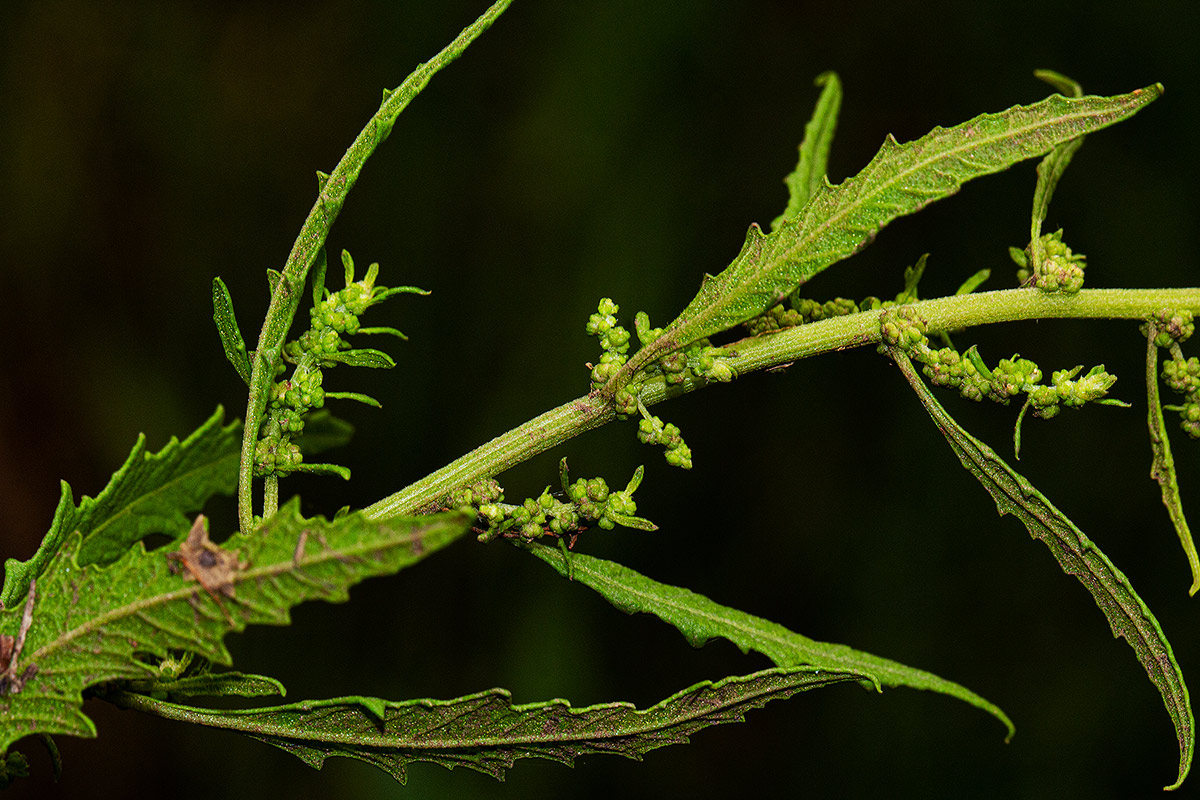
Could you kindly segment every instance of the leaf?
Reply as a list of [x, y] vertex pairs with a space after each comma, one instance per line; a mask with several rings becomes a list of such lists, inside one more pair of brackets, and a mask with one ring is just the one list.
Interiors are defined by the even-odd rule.
[[139, 693], [163, 692], [174, 696], [205, 697], [246, 697], [282, 696], [287, 693], [282, 683], [275, 679], [267, 676], [230, 671], [226, 672], [204, 672], [171, 680], [148, 680], [130, 681], [124, 684], [124, 688]]
[[819, 272], [865, 248], [889, 222], [956, 193], [964, 182], [1005, 169], [1023, 160], [1044, 154], [1060, 143], [1123, 120], [1160, 96], [1164, 89], [1157, 84], [1122, 96], [1069, 99], [1054, 95], [1038, 103], [978, 117], [951, 128], [937, 127], [919, 139], [902, 145], [889, 135], [878, 153], [860, 173], [835, 186], [825, 181], [798, 215], [767, 236], [752, 224], [737, 258], [717, 276], [706, 276], [696, 297], [654, 342], [638, 351], [611, 381], [618, 387], [652, 361], [687, 344], [731, 328], [762, 313]]
[[[1076, 152], [1083, 145], [1084, 137], [1080, 135], [1057, 146], [1039, 163], [1031, 217], [1031, 232], [1030, 249], [1033, 266], [1040, 267], [1045, 259], [1045, 247], [1041, 239], [1042, 225], [1048, 213], [1049, 204], [1056, 186]], [[1083, 97], [1082, 87], [1076, 82], [1052, 70], [1036, 70], [1035, 76], [1057, 88], [1061, 94], [1077, 98]]]
[[745, 712], [814, 688], [869, 677], [855, 672], [792, 667], [768, 669], [751, 675], [698, 683], [643, 711], [628, 703], [605, 703], [577, 709], [562, 699], [515, 706], [508, 691], [498, 688], [447, 701], [425, 699], [393, 702], [373, 698], [345, 697], [262, 709], [219, 711], [181, 706], [127, 693], [112, 698], [118, 705], [193, 723], [238, 731], [283, 749], [319, 770], [332, 755], [368, 762], [405, 784], [408, 763], [428, 761], [450, 768], [463, 766], [501, 779], [517, 758], [543, 758], [573, 766], [576, 757], [595, 753], [619, 755], [639, 761], [648, 751], [668, 745], [688, 743], [690, 734], [713, 725], [743, 721]]
[[151, 532], [181, 537], [191, 525], [185, 514], [198, 511], [213, 494], [232, 494], [235, 488], [241, 444], [240, 423], [236, 421], [223, 426], [224, 412], [219, 406], [212, 416], [181, 443], [173, 437], [163, 449], [153, 454], [146, 451], [144, 436], [140, 435], [125, 463], [113, 475], [108, 485], [94, 499], [86, 496], [75, 507], [70, 486], [62, 481], [60, 499], [51, 527], [33, 558], [23, 562], [10, 558], [6, 561], [3, 589], [0, 593], [0, 605], [7, 609], [24, 599], [30, 580], [38, 578], [72, 532], [79, 531], [84, 542], [78, 556], [80, 565], [109, 563]]
[[246, 346], [236, 319], [229, 290], [219, 276], [213, 279], [213, 294], [214, 318], [226, 357], [246, 384], [250, 383], [251, 368]]
[[[270, 270], [271, 299], [252, 361], [245, 423], [248, 431], [258, 432], [263, 420], [271, 385], [280, 364], [283, 344], [298, 309], [309, 270], [324, 263], [324, 248], [330, 231], [368, 159], [388, 136], [399, 115], [439, 71], [457, 59], [511, 5], [511, 0], [497, 0], [449, 44], [427, 61], [421, 64], [394, 90], [384, 90], [381, 104], [330, 173], [318, 173], [319, 193], [294, 243], [282, 272]], [[252, 496], [252, 465], [249, 457], [242, 468], [238, 497], [239, 525], [243, 531], [253, 527]]]
[[839, 644], [815, 641], [772, 622], [720, 604], [687, 589], [657, 582], [629, 568], [614, 562], [574, 553], [568, 558], [559, 550], [546, 545], [532, 544], [529, 548], [532, 553], [555, 568], [561, 575], [595, 590], [624, 613], [650, 613], [678, 629], [692, 646], [699, 647], [711, 639], [722, 638], [729, 640], [744, 652], [754, 650], [770, 658], [779, 667], [789, 667], [803, 664], [826, 670], [848, 670], [870, 674], [885, 686], [902, 686], [938, 692], [957, 698], [991, 714], [1006, 726], [1009, 739], [1015, 731], [1012, 722], [1001, 709], [968, 689], [930, 673]]
[[1154, 341], [1158, 333], [1156, 323], [1152, 320], [1146, 324], [1147, 345], [1146, 374], [1148, 413], [1148, 427], [1153, 456], [1150, 475], [1160, 486], [1163, 504], [1167, 509], [1188, 561], [1192, 577], [1189, 596], [1194, 596], [1200, 589], [1200, 561], [1192, 535], [1183, 510], [1174, 461], [1164, 419], [1158, 382], [1158, 347]]
[[1022, 476], [1014, 470], [989, 447], [965, 431], [945, 410], [926, 386], [904, 352], [890, 351], [891, 355], [966, 469], [974, 475], [992, 496], [1001, 515], [1012, 514], [1022, 521], [1032, 536], [1046, 544], [1065, 573], [1075, 576], [1088, 590], [1108, 620], [1115, 637], [1123, 637], [1130, 644], [1162, 698], [1176, 730], [1180, 753], [1178, 778], [1167, 790], [1179, 788], [1190, 769], [1194, 748], [1194, 722], [1187, 688], [1171, 647], [1154, 616], [1133, 589], [1126, 578], [1085, 534]]
[[[350, 586], [369, 577], [395, 573], [457, 539], [467, 530], [471, 520], [459, 512], [407, 519], [368, 520], [356, 513], [332, 522], [301, 518], [294, 500], [255, 531], [235, 534], [221, 547], [202, 540], [198, 546], [230, 558], [220, 575], [206, 574], [197, 582], [187, 560], [162, 548], [149, 552], [139, 543], [108, 567], [78, 565], [82, 536], [73, 532], [38, 579], [32, 602], [32, 622], [22, 651], [14, 654], [10, 671], [22, 680], [0, 699], [0, 753], [19, 738], [35, 733], [95, 736], [94, 724], [81, 711], [83, 689], [110, 681], [154, 677], [155, 670], [134, 655], [165, 657], [172, 651], [187, 651], [227, 666], [231, 660], [223, 642], [225, 635], [251, 624], [289, 624], [289, 608], [305, 600], [345, 601]], [[4, 636], [19, 632], [21, 609], [0, 613], [0, 629]]]
[[392, 368], [396, 366], [395, 361], [387, 354], [378, 350], [365, 348], [332, 352], [323, 354], [321, 359], [342, 363], [350, 366], [374, 368]]
[[771, 223], [771, 230], [777, 230], [782, 223], [795, 217], [821, 185], [826, 175], [828, 157], [836, 127], [842, 99], [841, 83], [836, 73], [829, 70], [816, 78], [815, 85], [824, 87], [805, 130], [804, 138], [799, 146], [799, 156], [796, 168], [784, 179], [789, 191], [789, 202], [784, 212]]

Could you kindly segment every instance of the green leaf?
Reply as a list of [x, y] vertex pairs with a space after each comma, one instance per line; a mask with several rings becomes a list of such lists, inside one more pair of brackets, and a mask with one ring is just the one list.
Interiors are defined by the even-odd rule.
[[219, 276], [213, 279], [213, 294], [214, 318], [226, 357], [246, 384], [250, 383], [251, 368], [246, 346], [236, 319], [230, 294], [227, 287]]
[[919, 139], [902, 145], [889, 135], [878, 153], [860, 173], [835, 186], [826, 181], [795, 218], [786, 221], [770, 235], [764, 235], [756, 224], [751, 226], [741, 250], [730, 266], [716, 276], [706, 276], [696, 297], [654, 342], [638, 351], [609, 383], [617, 388], [655, 359], [697, 340], [725, 331], [762, 313], [819, 272], [865, 248], [889, 222], [956, 193], [964, 182], [1005, 169], [1023, 160], [1045, 154], [1058, 144], [1125, 119], [1161, 95], [1163, 88], [1157, 84], [1122, 96], [1069, 99], [1054, 95], [1038, 103], [978, 117], [949, 129], [938, 127]]
[[[1039, 163], [1031, 217], [1031, 232], [1030, 249], [1033, 265], [1039, 267], [1045, 261], [1044, 244], [1041, 240], [1042, 225], [1048, 213], [1049, 204], [1056, 186], [1076, 152], [1083, 144], [1084, 136], [1080, 135], [1057, 146]], [[1083, 97], [1082, 87], [1075, 81], [1051, 70], [1036, 70], [1035, 76], [1055, 87], [1061, 94], [1077, 98]]]
[[379, 350], [364, 348], [339, 351], [322, 355], [322, 359], [346, 364], [350, 366], [374, 368], [392, 368], [396, 366], [395, 361], [387, 354]]
[[824, 72], [816, 78], [815, 85], [824, 87], [805, 130], [804, 138], [799, 146], [799, 155], [796, 168], [784, 180], [789, 192], [789, 202], [784, 212], [771, 223], [771, 230], [777, 230], [784, 221], [794, 218], [819, 188], [826, 175], [828, 157], [836, 127], [842, 99], [842, 90], [840, 80], [835, 72]]
[[[164, 658], [171, 652], [186, 651], [223, 665], [231, 662], [223, 637], [250, 624], [289, 624], [289, 608], [306, 600], [345, 601], [349, 587], [369, 577], [395, 573], [454, 541], [467, 530], [471, 520], [459, 512], [407, 519], [368, 520], [356, 513], [332, 522], [301, 518], [294, 500], [253, 532], [236, 534], [220, 547], [209, 542], [202, 525], [194, 530], [204, 537], [189, 538], [175, 555], [162, 548], [149, 552], [139, 543], [108, 567], [78, 565], [82, 536], [72, 532], [38, 579], [28, 602], [32, 621], [21, 651], [14, 654], [8, 672], [20, 679], [7, 681], [0, 702], [0, 753], [19, 738], [35, 733], [95, 736], [94, 724], [82, 713], [82, 690], [107, 681], [155, 678], [156, 670], [134, 655]], [[23, 609], [0, 613], [0, 634], [19, 638]], [[188, 558], [189, 547], [205, 551], [207, 559]]]
[[[262, 423], [272, 383], [281, 360], [284, 341], [298, 309], [309, 270], [322, 258], [329, 233], [367, 160], [388, 136], [399, 115], [439, 71], [457, 59], [510, 6], [511, 0], [496, 0], [489, 8], [432, 58], [421, 64], [394, 90], [384, 90], [381, 105], [329, 174], [318, 173], [319, 193], [290, 251], [283, 272], [270, 271], [271, 299], [254, 355], [245, 420], [247, 430], [257, 433]], [[252, 479], [253, 461], [248, 458], [241, 468], [238, 499], [239, 526], [245, 531], [253, 526]], [[254, 444], [248, 439], [247, 449]]]
[[230, 671], [226, 672], [205, 672], [172, 680], [129, 681], [123, 684], [126, 689], [138, 693], [164, 692], [173, 696], [204, 697], [240, 697], [244, 698], [287, 695], [282, 682], [267, 676]]
[[965, 431], [945, 410], [926, 386], [905, 354], [892, 350], [891, 355], [966, 469], [974, 475], [993, 497], [1001, 514], [1012, 514], [1022, 521], [1032, 537], [1045, 543], [1065, 573], [1075, 576], [1088, 590], [1108, 620], [1115, 637], [1124, 637], [1133, 649], [1162, 698], [1176, 730], [1180, 754], [1178, 778], [1168, 789], [1180, 787], [1190, 769], [1194, 748], [1194, 722], [1187, 688], [1171, 647], [1154, 616], [1133, 589], [1126, 578], [1085, 534], [1022, 476], [1014, 470], [989, 447]]
[[692, 733], [709, 726], [743, 721], [745, 712], [809, 689], [870, 678], [862, 673], [793, 667], [769, 669], [749, 675], [698, 683], [643, 711], [628, 703], [605, 703], [577, 709], [562, 699], [514, 706], [509, 692], [498, 688], [447, 701], [425, 699], [393, 702], [373, 698], [347, 697], [260, 709], [219, 711], [182, 706], [128, 693], [109, 698], [121, 706], [197, 724], [238, 731], [287, 751], [319, 770], [327, 757], [339, 756], [360, 760], [379, 768], [404, 784], [409, 763], [425, 761], [451, 768], [463, 766], [501, 779], [517, 758], [537, 757], [571, 765], [580, 755], [613, 754], [639, 760], [650, 750], [673, 744], [687, 744]]
[[848, 670], [869, 674], [885, 686], [901, 686], [938, 692], [960, 699], [993, 715], [1006, 726], [1009, 739], [1015, 731], [1013, 724], [1001, 709], [968, 689], [930, 673], [839, 644], [815, 641], [772, 622], [720, 604], [687, 589], [657, 582], [623, 565], [577, 553], [566, 556], [556, 548], [536, 543], [528, 546], [532, 553], [553, 567], [561, 574], [596, 591], [621, 611], [628, 613], [650, 613], [678, 629], [692, 646], [699, 647], [712, 639], [721, 638], [729, 640], [744, 652], [754, 650], [770, 658], [779, 667], [789, 667], [803, 664], [826, 670]]
[[1182, 545], [1191, 570], [1192, 582], [1189, 588], [1189, 596], [1194, 596], [1200, 589], [1200, 559], [1183, 509], [1172, 451], [1167, 433], [1159, 389], [1158, 348], [1154, 340], [1158, 333], [1158, 329], [1154, 321], [1149, 321], [1146, 326], [1147, 343], [1146, 376], [1148, 411], [1148, 427], [1153, 456], [1150, 475], [1160, 486], [1162, 500]]
[[141, 434], [124, 464], [113, 475], [108, 485], [94, 499], [84, 496], [76, 508], [70, 486], [62, 481], [60, 499], [51, 527], [33, 558], [23, 562], [10, 558], [6, 561], [3, 589], [0, 593], [0, 606], [11, 608], [25, 597], [30, 580], [38, 578], [72, 532], [79, 531], [84, 542], [78, 558], [80, 565], [111, 563], [134, 543], [152, 532], [180, 537], [191, 525], [186, 515], [200, 510], [213, 494], [231, 494], [235, 490], [241, 441], [239, 421], [223, 426], [224, 412], [219, 406], [212, 416], [182, 443], [173, 437], [159, 453], [148, 453]]

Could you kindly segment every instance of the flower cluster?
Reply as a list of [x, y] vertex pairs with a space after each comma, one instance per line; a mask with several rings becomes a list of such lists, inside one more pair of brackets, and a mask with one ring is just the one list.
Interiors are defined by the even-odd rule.
[[[723, 348], [712, 346], [708, 339], [702, 339], [663, 356], [639, 372], [614, 393], [614, 403], [618, 418], [625, 419], [641, 411], [643, 415], [638, 435], [642, 443], [659, 444], [666, 446], [665, 458], [671, 465], [691, 469], [691, 453], [683, 441], [678, 427], [647, 414], [638, 399], [645, 381], [660, 377], [669, 385], [679, 385], [692, 378], [709, 382], [730, 382], [737, 376], [728, 359], [729, 352]], [[586, 326], [586, 332], [599, 338], [603, 353], [599, 363], [591, 366], [591, 390], [598, 391], [604, 387], [627, 361], [630, 338], [628, 331], [619, 325], [616, 315], [620, 307], [609, 298], [602, 298], [596, 313], [591, 315]], [[635, 314], [635, 330], [641, 347], [645, 347], [662, 335], [664, 329], [652, 327], [645, 311]]]
[[[1172, 357], [1163, 363], [1161, 375], [1167, 386], [1184, 399], [1183, 405], [1163, 406], [1169, 410], [1178, 412], [1181, 418], [1181, 428], [1192, 438], [1200, 438], [1200, 360], [1195, 357], [1184, 359], [1180, 345], [1194, 334], [1195, 326], [1192, 313], [1186, 310], [1180, 311], [1162, 310], [1150, 320], [1155, 332], [1154, 345], [1169, 349]], [[1143, 329], [1148, 332], [1149, 326]]]
[[1020, 285], [1032, 285], [1047, 293], [1061, 292], [1065, 294], [1075, 294], [1083, 287], [1086, 256], [1074, 253], [1062, 240], [1063, 230], [1059, 230], [1039, 237], [1042, 254], [1040, 260], [1035, 257], [1032, 243], [1023, 250], [1016, 248], [1009, 248], [1010, 255], [1018, 267], [1017, 277]]
[[[284, 346], [283, 359], [295, 365], [291, 377], [275, 381], [271, 388], [266, 413], [255, 449], [255, 477], [281, 476], [298, 471], [349, 476], [345, 468], [327, 464], [307, 464], [295, 440], [303, 433], [305, 415], [323, 407], [327, 398], [353, 399], [379, 406], [378, 402], [368, 396], [346, 392], [326, 392], [323, 387], [323, 370], [339, 364], [389, 368], [396, 364], [390, 357], [377, 350], [354, 348], [342, 338], [347, 335], [384, 333], [406, 338], [400, 331], [388, 327], [363, 328], [358, 318], [370, 307], [398, 293], [427, 293], [409, 286], [388, 288], [374, 285], [380, 265], [371, 263], [363, 279], [354, 281], [354, 261], [348, 252], [342, 251], [346, 287], [332, 294], [324, 286], [323, 269], [314, 274], [314, 304], [310, 312], [310, 327], [304, 334]], [[281, 363], [279, 373], [286, 371]]]
[[1026, 404], [1035, 416], [1047, 419], [1057, 416], [1063, 407], [1078, 408], [1090, 402], [1120, 405], [1119, 401], [1104, 399], [1117, 378], [1106, 372], [1103, 365], [1096, 366], [1082, 377], [1078, 377], [1083, 367], [1054, 371], [1049, 384], [1042, 384], [1043, 372], [1035, 362], [1015, 355], [1008, 359], [1001, 359], [996, 368], [989, 368], [973, 346], [962, 354], [949, 346], [935, 350], [929, 347], [926, 325], [912, 306], [901, 306], [884, 312], [881, 318], [881, 339], [884, 347], [902, 350], [923, 366], [922, 370], [935, 386], [957, 389], [964, 398], [978, 402], [985, 398], [1003, 404], [1022, 394], [1026, 395]]
[[657, 526], [645, 519], [635, 516], [638, 507], [632, 496], [642, 481], [644, 470], [639, 466], [623, 491], [612, 491], [603, 478], [580, 479], [570, 482], [565, 459], [560, 462], [561, 492], [555, 495], [548, 486], [537, 498], [528, 498], [518, 505], [505, 504], [503, 492], [496, 481], [489, 479], [455, 491], [445, 500], [448, 507], [473, 508], [486, 527], [478, 536], [480, 542], [489, 542], [501, 536], [531, 541], [548, 535], [562, 537], [577, 533], [593, 525], [609, 531], [617, 525], [644, 530], [656, 530]]
[[[924, 271], [928, 254], [924, 254], [914, 266], [906, 267], [904, 274], [904, 287], [891, 301], [870, 295], [859, 302], [840, 297], [824, 302], [801, 296], [798, 289], [792, 292], [785, 304], [781, 303], [743, 324], [749, 336], [755, 336], [786, 328], [866, 311], [885, 309], [914, 302], [918, 299], [917, 288]], [[965, 284], [959, 293], [970, 291], [988, 275], [984, 272], [972, 279], [976, 283]]]

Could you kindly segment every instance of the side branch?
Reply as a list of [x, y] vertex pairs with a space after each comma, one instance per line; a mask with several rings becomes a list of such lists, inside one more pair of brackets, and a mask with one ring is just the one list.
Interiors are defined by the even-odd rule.
[[[912, 305], [933, 330], [963, 328], [994, 323], [1056, 318], [1141, 320], [1164, 308], [1189, 310], [1200, 316], [1200, 288], [1180, 289], [1085, 289], [1071, 297], [1047, 294], [1036, 289], [1013, 289], [952, 296], [919, 302]], [[408, 487], [363, 509], [366, 516], [374, 518], [419, 513], [454, 489], [494, 475], [615, 418], [612, 399], [596, 394], [579, 398], [547, 412], [498, 437]], [[811, 323], [726, 345], [728, 365], [739, 375], [777, 367], [818, 354], [879, 343], [881, 311], [868, 311]], [[692, 378], [669, 388], [661, 377], [646, 381], [639, 397], [646, 407], [706, 386], [705, 381]]]

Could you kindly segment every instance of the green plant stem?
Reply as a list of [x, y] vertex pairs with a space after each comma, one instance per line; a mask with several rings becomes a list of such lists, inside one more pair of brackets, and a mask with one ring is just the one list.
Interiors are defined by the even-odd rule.
[[[273, 379], [280, 364], [284, 340], [298, 307], [309, 270], [322, 250], [328, 233], [367, 159], [387, 137], [397, 117], [437, 72], [457, 58], [510, 4], [511, 0], [497, 0], [487, 11], [435, 56], [415, 69], [396, 90], [386, 93], [380, 108], [358, 135], [329, 176], [321, 176], [319, 194], [291, 250], [280, 278], [274, 285], [270, 303], [253, 358], [239, 473], [238, 498], [239, 526], [243, 532], [253, 528], [252, 486], [255, 446]], [[263, 501], [266, 507], [277, 507], [277, 497]]]
[[[945, 297], [912, 304], [931, 330], [948, 330], [1002, 322], [1055, 318], [1143, 320], [1163, 308], [1189, 310], [1200, 315], [1200, 288], [1180, 289], [1086, 289], [1073, 296], [1048, 294], [1036, 289], [1014, 289]], [[423, 512], [455, 488], [492, 476], [615, 418], [611, 402], [596, 392], [557, 407], [500, 436], [424, 478], [364, 509], [366, 516], [377, 518]], [[881, 311], [869, 311], [828, 319], [737, 342], [727, 346], [727, 361], [737, 375], [778, 367], [822, 353], [879, 343]], [[646, 381], [639, 398], [648, 406], [708, 385], [702, 380], [692, 378], [669, 388], [661, 377]]]

